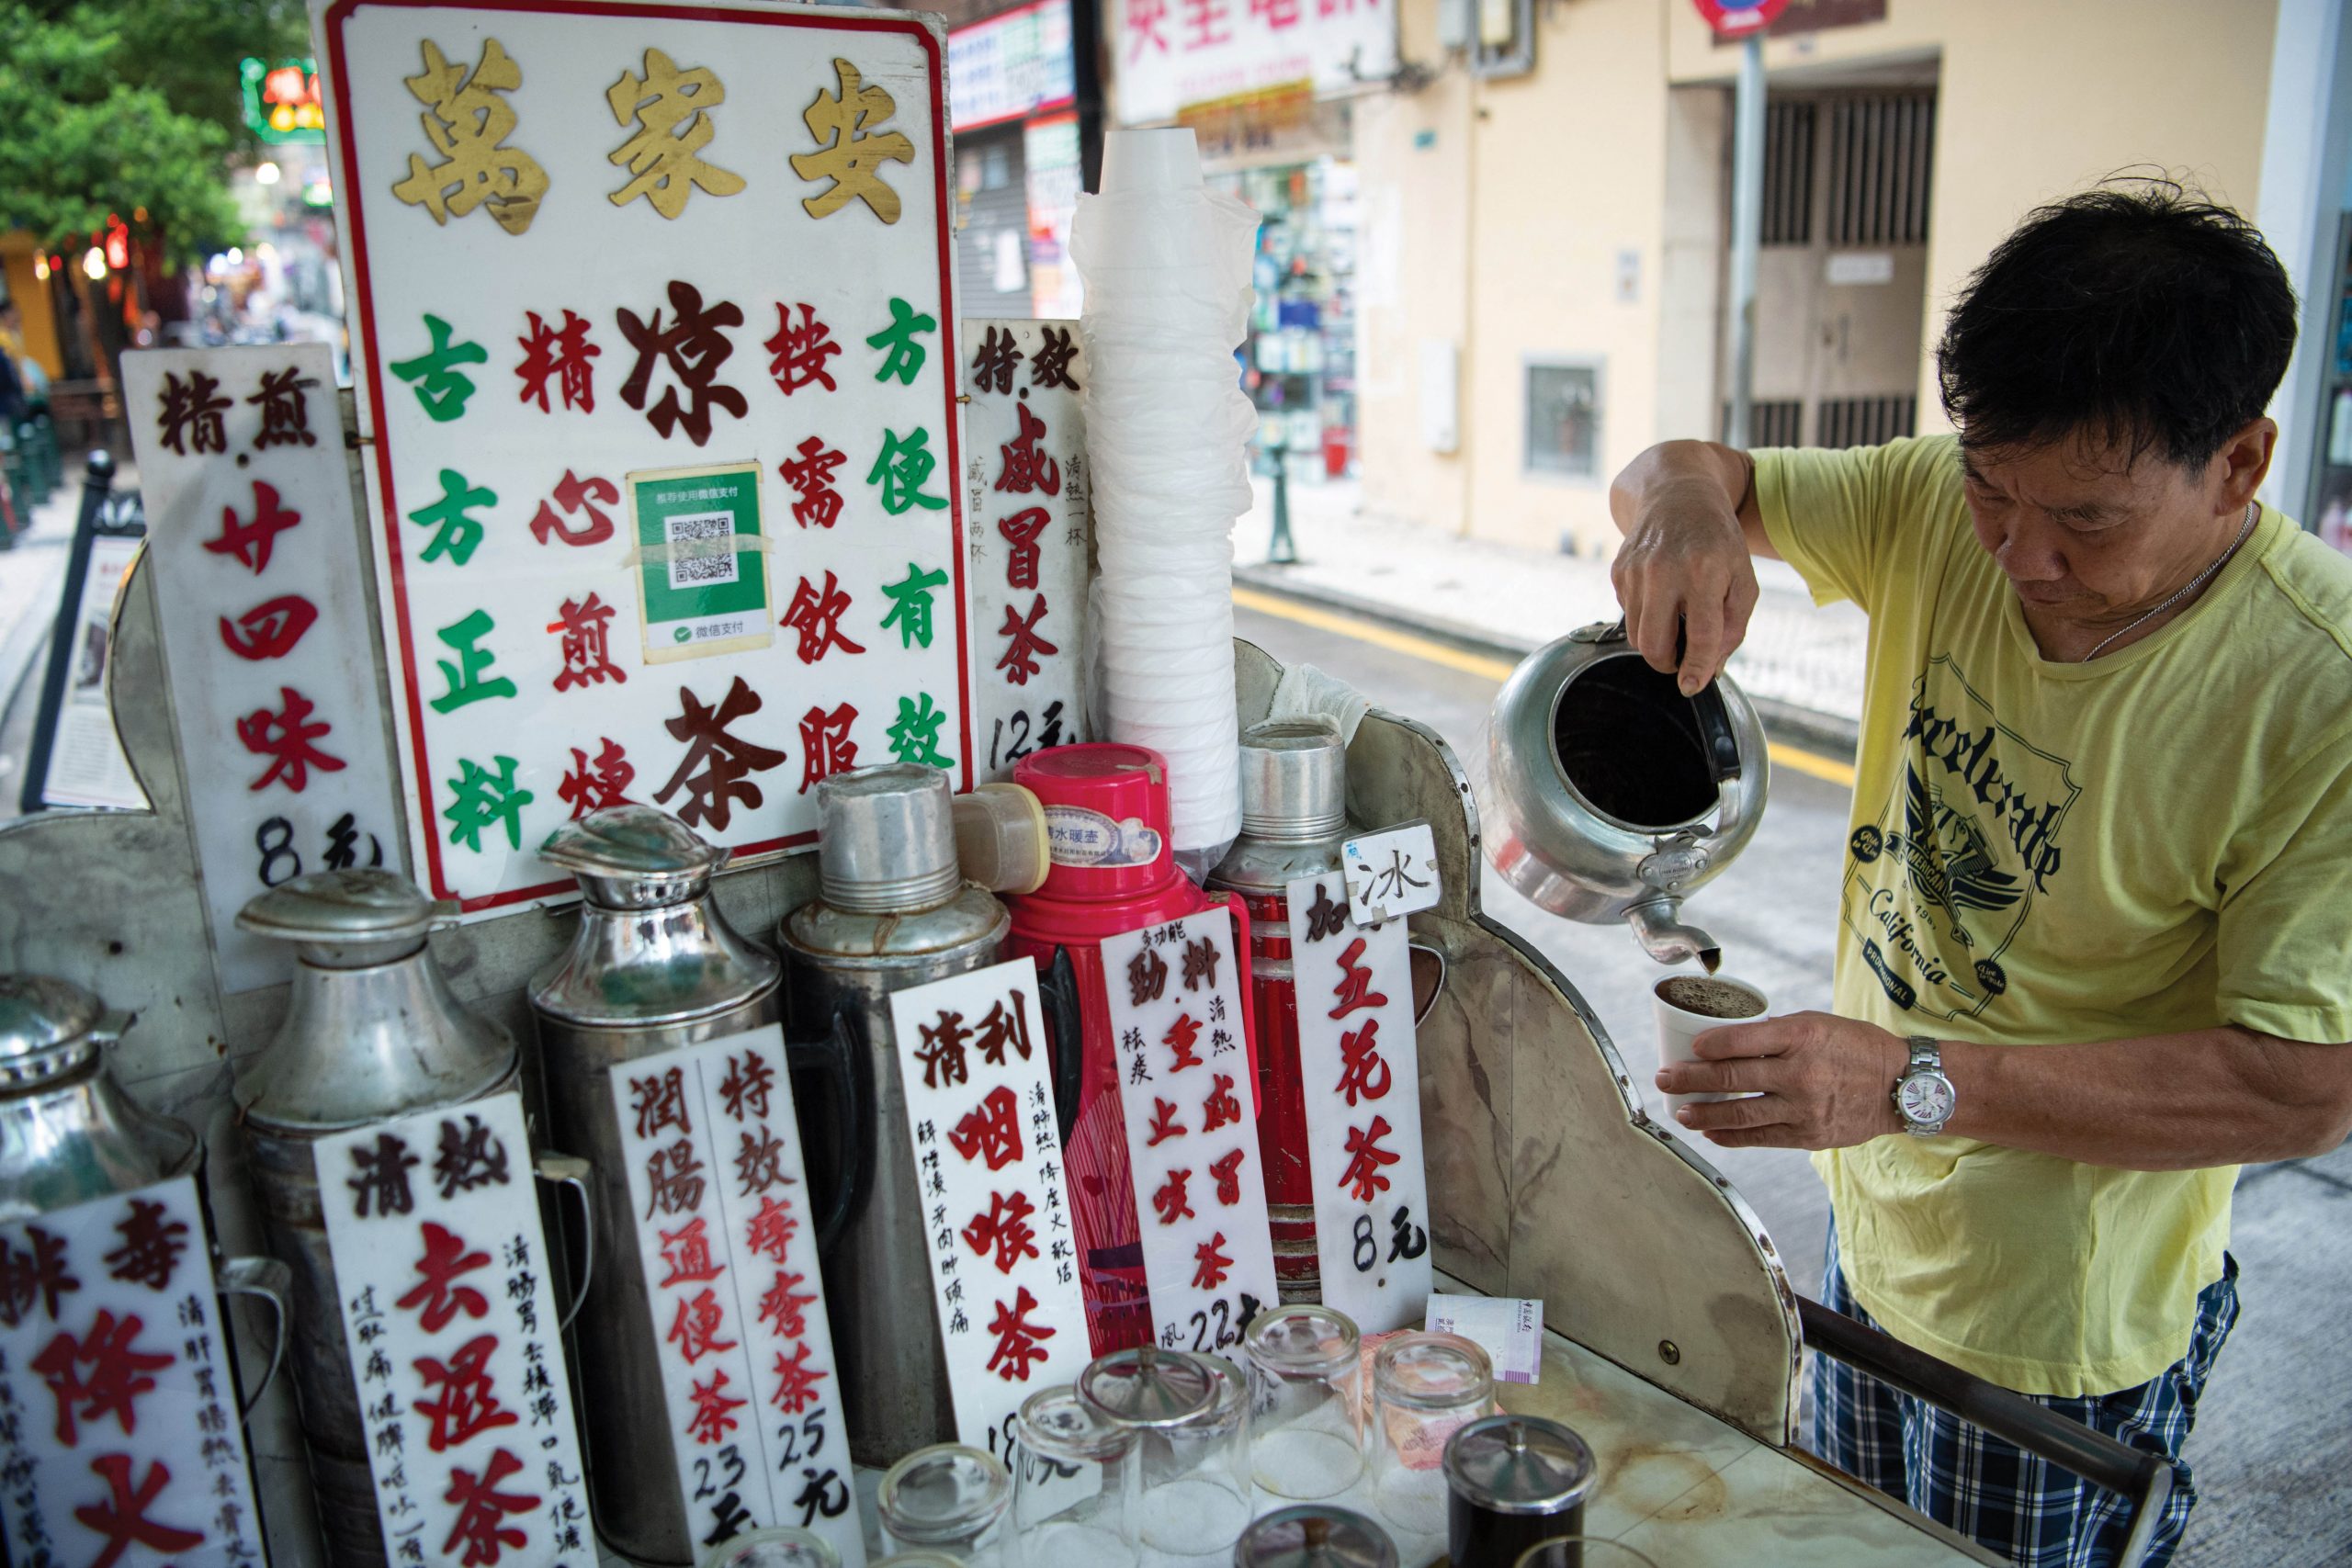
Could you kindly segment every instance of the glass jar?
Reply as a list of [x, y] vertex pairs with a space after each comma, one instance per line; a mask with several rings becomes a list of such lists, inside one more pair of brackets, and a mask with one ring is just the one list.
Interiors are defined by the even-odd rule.
[[1337, 1495], [1357, 1482], [1363, 1471], [1362, 1359], [1358, 1328], [1345, 1314], [1327, 1307], [1299, 1303], [1260, 1313], [1245, 1336], [1242, 1347], [1250, 1385], [1250, 1447], [1254, 1484], [1277, 1497], [1308, 1502]]
[[1372, 1465], [1375, 1505], [1391, 1524], [1412, 1535], [1442, 1536], [1446, 1530], [1449, 1493], [1442, 1466], [1445, 1445], [1457, 1429], [1491, 1412], [1493, 1387], [1490, 1361], [1483, 1348], [1450, 1333], [1406, 1332], [1384, 1344], [1374, 1358]]
[[1569, 1427], [1543, 1418], [1505, 1414], [1480, 1417], [1457, 1429], [1444, 1447], [1443, 1468], [1449, 1491], [1448, 1545], [1453, 1562], [1510, 1562], [1545, 1540], [1583, 1534], [1584, 1506], [1594, 1482], [1594, 1460], [1589, 1446]]
[[937, 1552], [956, 1562], [996, 1568], [1002, 1523], [1011, 1501], [1012, 1479], [1002, 1463], [981, 1450], [958, 1444], [937, 1444], [914, 1451], [891, 1467], [879, 1484], [877, 1505], [884, 1545], [893, 1551], [917, 1550]]
[[1181, 1559], [1228, 1552], [1249, 1521], [1250, 1499], [1243, 1460], [1245, 1401], [1238, 1378], [1189, 1353], [1147, 1345], [1108, 1354], [1089, 1364], [1077, 1384], [1081, 1397], [1113, 1424], [1134, 1434], [1138, 1472], [1137, 1535], [1143, 1546]]
[[1658, 1568], [1654, 1559], [1634, 1549], [1611, 1540], [1579, 1536], [1558, 1538], [1539, 1544], [1520, 1556], [1512, 1568]]
[[1237, 1544], [1233, 1558], [1234, 1568], [1398, 1568], [1399, 1555], [1388, 1534], [1376, 1523], [1358, 1513], [1324, 1505], [1298, 1505], [1275, 1510], [1254, 1521]]
[[1136, 1500], [1138, 1475], [1134, 1433], [1115, 1425], [1080, 1397], [1074, 1385], [1044, 1388], [1024, 1401], [1013, 1424], [1012, 1568], [1058, 1568], [1064, 1564], [1101, 1564], [1102, 1568], [1128, 1568], [1138, 1562]]
[[751, 1531], [726, 1541], [703, 1561], [702, 1568], [842, 1568], [839, 1554], [829, 1541], [805, 1529], [782, 1526]]

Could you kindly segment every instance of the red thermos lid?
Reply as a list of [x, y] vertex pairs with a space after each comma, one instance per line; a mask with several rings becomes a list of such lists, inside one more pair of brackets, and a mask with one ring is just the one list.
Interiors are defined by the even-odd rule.
[[1012, 781], [1037, 795], [1046, 818], [1051, 866], [1040, 894], [1082, 899], [1125, 897], [1152, 890], [1177, 877], [1170, 842], [1170, 800], [1166, 760], [1152, 749], [1119, 743], [1101, 742], [1059, 747], [1030, 754], [1015, 763]]

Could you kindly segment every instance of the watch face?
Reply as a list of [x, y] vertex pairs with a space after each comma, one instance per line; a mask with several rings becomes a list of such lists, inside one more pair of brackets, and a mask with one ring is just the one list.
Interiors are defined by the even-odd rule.
[[1917, 1123], [1938, 1124], [1949, 1118], [1954, 1104], [1954, 1090], [1948, 1080], [1940, 1077], [1923, 1074], [1906, 1078], [1901, 1083], [1898, 1092], [1898, 1105], [1907, 1119]]

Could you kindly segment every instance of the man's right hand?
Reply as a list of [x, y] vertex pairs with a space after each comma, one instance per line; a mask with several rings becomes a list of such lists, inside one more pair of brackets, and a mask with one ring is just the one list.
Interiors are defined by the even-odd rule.
[[1625, 538], [1611, 566], [1611, 579], [1625, 616], [1628, 640], [1653, 669], [1679, 675], [1679, 688], [1690, 696], [1713, 680], [1744, 637], [1759, 592], [1751, 554], [1771, 554], [1752, 492], [1753, 462], [1744, 453], [1711, 443], [1672, 441], [1643, 452], [1611, 485], [1611, 512]]

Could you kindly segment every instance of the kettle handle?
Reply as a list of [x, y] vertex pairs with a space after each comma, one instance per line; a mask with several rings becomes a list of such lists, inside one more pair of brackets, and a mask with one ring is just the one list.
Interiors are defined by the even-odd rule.
[[1238, 957], [1237, 989], [1240, 997], [1247, 1067], [1254, 1099], [1259, 1096], [1258, 1034], [1254, 1018], [1253, 986], [1250, 981], [1250, 957], [1252, 951], [1252, 925], [1246, 903], [1240, 892], [1228, 890], [1223, 898], [1238, 930]]
[[1073, 959], [1068, 947], [1057, 944], [1050, 963], [1041, 968], [1039, 988], [1053, 1066], [1053, 1088], [1060, 1140], [1066, 1147], [1077, 1116], [1082, 1089], [1083, 1012]]
[[595, 1236], [594, 1199], [588, 1179], [593, 1167], [587, 1158], [543, 1150], [535, 1156], [534, 1176], [537, 1180], [572, 1190], [579, 1200], [582, 1219], [583, 1254], [581, 1279], [571, 1291], [571, 1303], [559, 1323], [559, 1334], [569, 1331], [584, 1302], [594, 1276]]
[[[836, 1087], [838, 1125], [846, 1130], [841, 1145], [842, 1154], [831, 1203], [816, 1227], [820, 1255], [830, 1254], [872, 1183], [873, 1139], [860, 1134], [866, 1122], [865, 1063], [868, 1058], [861, 1050], [845, 1009], [837, 1009], [829, 1032], [819, 1040], [786, 1043], [787, 1068], [820, 1072]], [[892, 1135], [884, 1130], [876, 1135]]]
[[[1741, 771], [1736, 737], [1717, 681], [1713, 681], [1690, 698], [1712, 777], [1718, 784], [1739, 777]], [[1596, 643], [1628, 642], [1626, 625], [1622, 617], [1596, 629], [1589, 639]], [[1678, 633], [1678, 653], [1682, 649], [1682, 636]]]
[[279, 1259], [251, 1257], [219, 1258], [214, 1270], [214, 1290], [219, 1298], [247, 1294], [268, 1302], [276, 1317], [268, 1366], [257, 1388], [240, 1403], [240, 1422], [247, 1420], [272, 1385], [283, 1364], [290, 1323], [291, 1272], [288, 1265]]

